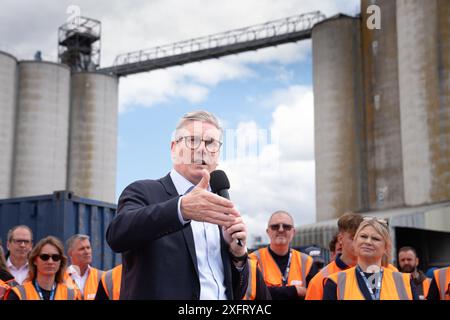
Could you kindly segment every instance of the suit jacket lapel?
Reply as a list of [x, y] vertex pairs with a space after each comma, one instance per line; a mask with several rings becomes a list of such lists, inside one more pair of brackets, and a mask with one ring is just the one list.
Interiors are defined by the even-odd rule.
[[[198, 277], [199, 277], [198, 266], [196, 255], [194, 239], [191, 224], [187, 223], [182, 230], [183, 235], [185, 239], [186, 245], [192, 260]], [[169, 174], [164, 177], [160, 179], [160, 180], [168, 194], [172, 197], [175, 197], [179, 195]]]

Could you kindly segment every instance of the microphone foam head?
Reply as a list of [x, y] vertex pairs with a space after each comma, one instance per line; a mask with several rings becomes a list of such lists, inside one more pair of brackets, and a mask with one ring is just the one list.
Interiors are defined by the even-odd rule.
[[212, 192], [216, 193], [221, 190], [230, 188], [230, 183], [224, 171], [222, 170], [215, 170], [210, 173], [210, 184]]

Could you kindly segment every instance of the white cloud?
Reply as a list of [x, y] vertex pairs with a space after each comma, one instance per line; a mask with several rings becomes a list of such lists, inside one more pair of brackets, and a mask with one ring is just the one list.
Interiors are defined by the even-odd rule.
[[[175, 0], [153, 1], [138, 0], [132, 1], [109, 1], [65, 0], [61, 1], [45, 0], [37, 2], [24, 2], [12, 0], [4, 0], [0, 13], [0, 48], [10, 51], [21, 59], [32, 59], [35, 52], [41, 49], [44, 59], [57, 60], [57, 30], [69, 17], [66, 11], [69, 5], [79, 6], [82, 15], [100, 20], [102, 24], [102, 38], [101, 65], [105, 67], [111, 65], [118, 54], [144, 49], [261, 23], [303, 13], [319, 10], [328, 16], [341, 12], [353, 14], [357, 12], [359, 1], [337, 0], [320, 1], [310, 0], [294, 0], [278, 1], [275, 6], [273, 0], [224, 0], [193, 0], [189, 1]], [[135, 75], [122, 79], [120, 94], [120, 110], [124, 111], [135, 103], [150, 106], [173, 97], [185, 98], [188, 102], [198, 103], [207, 97], [210, 88], [223, 81], [253, 76], [250, 64], [273, 63], [286, 64], [304, 60], [310, 50], [310, 40], [260, 50], [165, 70]], [[286, 79], [290, 74], [280, 73], [280, 77]], [[27, 23], [17, 23], [22, 20]]]
[[[277, 210], [286, 210], [292, 214], [297, 225], [313, 223], [315, 219], [315, 171], [313, 141], [313, 109], [312, 88], [306, 87], [293, 86], [283, 91], [278, 91], [273, 94], [271, 101], [277, 104], [272, 116], [272, 122], [267, 131], [275, 131], [281, 133], [280, 139], [274, 143], [269, 143], [262, 147], [257, 153], [236, 153], [234, 159], [226, 158], [221, 164], [220, 168], [227, 172], [231, 184], [230, 195], [243, 215], [248, 227], [250, 246], [254, 236], [261, 236], [267, 241], [265, 231], [270, 214]], [[236, 132], [237, 137], [247, 136], [242, 139], [250, 144], [257, 144], [256, 135], [261, 130], [253, 120], [239, 123]], [[225, 153], [229, 147], [225, 146]]]

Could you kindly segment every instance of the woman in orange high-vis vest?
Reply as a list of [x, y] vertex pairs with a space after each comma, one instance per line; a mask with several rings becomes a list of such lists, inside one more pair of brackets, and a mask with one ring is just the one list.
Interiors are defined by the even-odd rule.
[[433, 278], [430, 285], [427, 297], [427, 300], [450, 300], [450, 267], [438, 269], [433, 271]]
[[355, 235], [354, 242], [355, 251], [357, 258], [357, 262], [356, 266], [340, 272], [328, 276], [324, 288], [323, 300], [407, 300], [418, 299], [417, 293], [411, 284], [411, 280], [408, 274], [399, 273], [387, 267], [384, 267], [382, 261], [389, 261], [392, 244], [387, 223], [383, 220], [375, 218], [366, 217], [361, 223]]
[[22, 285], [11, 288], [6, 295], [6, 300], [80, 300], [80, 294], [78, 290], [66, 287], [63, 277], [67, 261], [67, 259], [64, 255], [64, 249], [62, 244], [56, 237], [48, 236], [38, 242], [31, 252], [29, 258], [29, 272], [28, 277]]
[[363, 220], [363, 217], [359, 214], [350, 212], [346, 212], [338, 219], [337, 223], [338, 227], [337, 242], [342, 251], [336, 255], [335, 259], [322, 269], [313, 277], [309, 283], [305, 300], [322, 300], [323, 296], [324, 281], [326, 277], [336, 272], [345, 270], [356, 265], [357, 258], [354, 249], [353, 240], [356, 232], [360, 224]]

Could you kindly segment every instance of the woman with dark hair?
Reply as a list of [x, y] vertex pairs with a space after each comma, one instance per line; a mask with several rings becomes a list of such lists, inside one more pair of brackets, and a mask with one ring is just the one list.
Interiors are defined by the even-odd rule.
[[67, 258], [64, 254], [63, 244], [55, 237], [49, 236], [39, 241], [32, 250], [29, 257], [29, 272], [28, 277], [22, 285], [14, 287], [6, 294], [6, 300], [80, 300], [80, 295], [79, 291], [73, 288], [69, 288], [65, 283], [63, 278], [67, 262]]
[[328, 276], [324, 288], [323, 300], [418, 300], [417, 292], [412, 284], [409, 275], [394, 271], [387, 265], [390, 258], [392, 243], [388, 226], [385, 220], [369, 217], [365, 217], [358, 227], [353, 241], [357, 262], [356, 266]]

